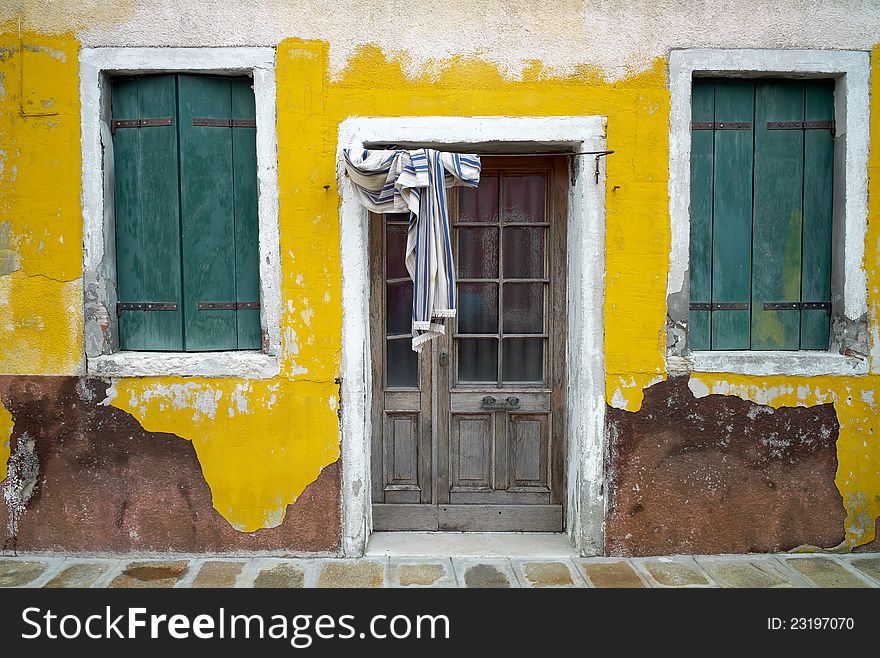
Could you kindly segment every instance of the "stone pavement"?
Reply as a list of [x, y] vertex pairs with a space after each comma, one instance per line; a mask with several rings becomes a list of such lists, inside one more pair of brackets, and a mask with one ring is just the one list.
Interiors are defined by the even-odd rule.
[[314, 587], [469, 587], [473, 588], [494, 587], [699, 587], [880, 587], [880, 554], [806, 554], [683, 556], [644, 558], [520, 558], [368, 557], [362, 559], [181, 556], [154, 558], [103, 558], [32, 555], [0, 558], [0, 587], [111, 587], [115, 588], [162, 587], [258, 587], [291, 588]]

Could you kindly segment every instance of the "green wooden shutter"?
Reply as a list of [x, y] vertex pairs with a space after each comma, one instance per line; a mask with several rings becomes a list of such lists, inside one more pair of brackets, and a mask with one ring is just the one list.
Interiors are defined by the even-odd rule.
[[[714, 169], [712, 259], [712, 304], [748, 304], [750, 295], [752, 220], [751, 204], [752, 192], [753, 133], [750, 128], [726, 129], [730, 123], [750, 124], [753, 120], [754, 87], [751, 80], [717, 80], [715, 91], [715, 123], [719, 124], [714, 132]], [[715, 307], [712, 312], [712, 348], [722, 350], [749, 349], [749, 310]]]
[[[829, 340], [833, 165], [833, 135], [829, 127], [834, 111], [834, 81], [758, 80], [694, 80], [691, 176], [691, 288], [690, 343], [692, 349], [741, 349], [768, 350], [828, 349]], [[751, 310], [739, 310], [747, 303]]]
[[[179, 224], [177, 115], [175, 97], [175, 75], [163, 75], [115, 80], [112, 87], [112, 121], [118, 122], [113, 135], [117, 292], [120, 304], [119, 319], [120, 348], [128, 350], [183, 350]], [[176, 310], [127, 310], [128, 304], [176, 304]], [[170, 119], [171, 125], [133, 126], [132, 120]]]
[[232, 132], [227, 125], [194, 125], [194, 119], [231, 120], [231, 96], [229, 78], [180, 75], [178, 81], [180, 128], [180, 174], [183, 262], [185, 343], [187, 351], [224, 350], [237, 348], [236, 311], [232, 309], [198, 307], [202, 304], [227, 304], [235, 301], [235, 270]]
[[[830, 302], [831, 266], [833, 179], [833, 137], [830, 129], [805, 129], [804, 140], [803, 258], [801, 296], [801, 302]], [[805, 121], [832, 121], [834, 117], [834, 82], [830, 80], [806, 81], [805, 108]], [[801, 327], [800, 348], [828, 350], [829, 345], [830, 309], [801, 309]]]
[[755, 104], [755, 178], [753, 259], [755, 263], [752, 282], [752, 350], [795, 350], [799, 348], [800, 314], [799, 309], [766, 310], [765, 303], [800, 302], [803, 216], [804, 134], [802, 130], [779, 130], [769, 128], [768, 122], [804, 121], [804, 82], [792, 80], [775, 80], [756, 83]]
[[[711, 346], [711, 313], [707, 306], [711, 303], [712, 211], [714, 152], [714, 136], [712, 130], [700, 129], [692, 131], [691, 156], [690, 255], [690, 298], [692, 305], [689, 315], [689, 326], [688, 337], [690, 348], [694, 350], [708, 350]], [[715, 81], [710, 79], [695, 79], [693, 83], [692, 102], [692, 122], [714, 122]]]
[[232, 117], [238, 121], [232, 126], [235, 241], [235, 269], [236, 299], [240, 308], [236, 311], [238, 349], [260, 349], [262, 345], [259, 308], [241, 308], [242, 304], [258, 303], [260, 299], [259, 281], [257, 180], [256, 167], [256, 127], [238, 124], [243, 120], [255, 123], [255, 101], [250, 78], [231, 79], [232, 105]]

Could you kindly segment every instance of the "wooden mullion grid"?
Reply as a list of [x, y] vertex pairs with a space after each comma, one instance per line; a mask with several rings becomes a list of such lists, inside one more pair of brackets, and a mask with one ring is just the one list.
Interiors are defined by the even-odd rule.
[[[543, 277], [541, 278], [504, 278], [503, 283], [550, 283], [550, 277]], [[501, 283], [501, 278], [463, 278], [458, 279], [458, 283]]]
[[[523, 227], [550, 227], [550, 222], [521, 222], [509, 222], [504, 226]], [[482, 227], [490, 227], [494, 224], [491, 222], [457, 222], [452, 225], [457, 228], [462, 227], [466, 228], [471, 227], [477, 228]], [[499, 189], [499, 200], [501, 194]], [[499, 209], [499, 217], [501, 213]]]
[[[504, 338], [548, 338], [550, 334], [545, 332], [543, 333], [505, 333]], [[475, 333], [471, 334], [467, 333], [456, 333], [452, 335], [455, 338], [498, 338], [498, 334], [484, 333], [485, 334]]]
[[503, 265], [504, 243], [504, 217], [505, 213], [504, 200], [504, 171], [498, 171], [498, 212], [497, 225], [498, 239], [497, 262], [498, 289], [497, 324], [496, 349], [497, 353], [497, 384], [500, 389], [502, 381], [503, 363], [503, 320], [504, 298], [504, 278]]

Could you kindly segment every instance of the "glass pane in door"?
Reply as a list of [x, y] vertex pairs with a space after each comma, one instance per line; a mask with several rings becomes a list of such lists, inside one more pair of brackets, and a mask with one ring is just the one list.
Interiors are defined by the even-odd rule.
[[548, 175], [540, 171], [531, 174], [525, 166], [517, 172], [487, 171], [476, 190], [462, 190], [459, 197], [459, 212], [455, 222], [457, 271], [459, 277], [455, 345], [458, 361], [458, 381], [467, 384], [488, 383], [500, 386], [505, 383], [541, 384], [545, 378], [545, 354], [548, 331], [545, 315], [550, 287], [547, 266], [547, 249], [549, 229], [546, 212]]

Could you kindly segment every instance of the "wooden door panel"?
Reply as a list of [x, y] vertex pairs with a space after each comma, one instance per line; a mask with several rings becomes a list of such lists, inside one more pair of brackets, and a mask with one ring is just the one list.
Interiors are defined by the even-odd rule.
[[549, 491], [549, 471], [548, 467], [550, 436], [550, 414], [510, 414], [508, 420], [509, 469], [510, 477], [509, 488], [543, 488]]
[[492, 475], [494, 459], [494, 414], [454, 414], [451, 419], [450, 428], [450, 479], [451, 491], [464, 490], [491, 490], [493, 483]]
[[393, 504], [373, 503], [372, 510], [374, 531], [435, 531], [439, 529], [439, 524], [438, 520], [439, 512], [438, 506], [433, 504]]
[[419, 454], [419, 414], [386, 412], [384, 427], [384, 489], [386, 502], [406, 503], [407, 502], [416, 503], [420, 502], [420, 494], [418, 460]]

